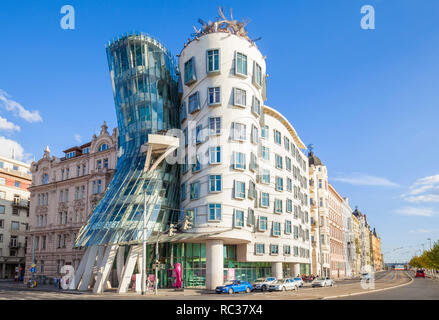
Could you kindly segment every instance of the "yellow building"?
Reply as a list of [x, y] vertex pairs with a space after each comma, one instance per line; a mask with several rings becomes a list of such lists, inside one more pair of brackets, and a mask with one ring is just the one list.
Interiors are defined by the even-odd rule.
[[374, 227], [372, 234], [371, 232], [371, 236], [372, 240], [373, 260], [373, 265], [375, 269], [375, 271], [380, 271], [383, 269], [383, 265], [381, 249], [381, 242], [379, 237]]

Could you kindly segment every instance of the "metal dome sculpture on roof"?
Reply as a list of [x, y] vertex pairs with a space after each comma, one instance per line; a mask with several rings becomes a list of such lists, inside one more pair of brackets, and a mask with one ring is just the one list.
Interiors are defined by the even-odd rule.
[[194, 39], [189, 39], [188, 43], [185, 44], [185, 46], [190, 42], [197, 39], [201, 36], [209, 33], [218, 32], [222, 32], [234, 34], [238, 36], [243, 37], [253, 44], [256, 41], [262, 38], [253, 39], [253, 40], [248, 37], [248, 34], [245, 28], [250, 21], [250, 19], [243, 19], [241, 22], [233, 18], [233, 12], [230, 8], [230, 19], [224, 15], [224, 8], [218, 7], [219, 16], [213, 23], [212, 21], [206, 22], [199, 17], [198, 22], [203, 26], [198, 30], [194, 25], [193, 27], [195, 31], [192, 35]]

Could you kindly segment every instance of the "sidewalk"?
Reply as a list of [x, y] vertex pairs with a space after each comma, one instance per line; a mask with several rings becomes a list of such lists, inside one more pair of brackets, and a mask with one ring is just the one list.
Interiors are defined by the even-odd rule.
[[0, 290], [5, 289], [11, 290], [30, 291], [54, 292], [59, 292], [73, 294], [86, 294], [89, 292], [84, 292], [69, 290], [60, 289], [56, 287], [53, 285], [37, 285], [39, 286], [33, 288], [29, 288], [27, 285], [22, 282], [17, 283], [12, 280], [4, 280], [0, 281]]

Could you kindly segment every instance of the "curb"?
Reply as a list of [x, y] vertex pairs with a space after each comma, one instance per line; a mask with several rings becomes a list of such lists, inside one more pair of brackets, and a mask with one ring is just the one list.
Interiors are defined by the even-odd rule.
[[334, 296], [319, 298], [317, 299], [324, 299], [322, 300], [331, 299], [340, 298], [344, 297], [360, 295], [366, 294], [379, 292], [397, 288], [400, 287], [406, 286], [410, 284], [414, 281], [414, 279], [410, 274], [406, 274], [410, 277], [410, 281], [406, 283], [402, 284], [392, 287], [380, 289], [378, 289], [366, 292], [358, 292], [349, 294]]

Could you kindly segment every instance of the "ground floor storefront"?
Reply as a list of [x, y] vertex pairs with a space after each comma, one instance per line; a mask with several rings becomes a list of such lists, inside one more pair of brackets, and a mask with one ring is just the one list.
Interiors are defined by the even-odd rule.
[[[163, 243], [159, 245], [159, 259], [161, 266], [158, 272], [158, 284], [159, 288], [173, 288], [175, 281], [175, 274], [173, 271], [176, 263], [180, 263], [182, 268], [182, 286], [188, 288], [205, 288], [207, 285], [209, 274], [207, 263], [208, 250], [205, 243]], [[237, 245], [222, 245], [223, 264], [222, 273], [222, 283], [229, 280], [242, 280], [252, 282], [258, 278], [272, 276], [276, 276], [271, 262], [239, 262], [237, 258]], [[311, 268], [310, 264], [299, 264], [295, 267], [290, 263], [279, 263], [282, 267], [282, 271], [281, 275], [284, 277], [292, 277], [297, 276], [297, 273], [309, 275]], [[155, 259], [155, 245], [147, 245], [147, 276], [154, 277], [155, 272], [153, 266]], [[137, 266], [134, 273], [138, 273]]]

